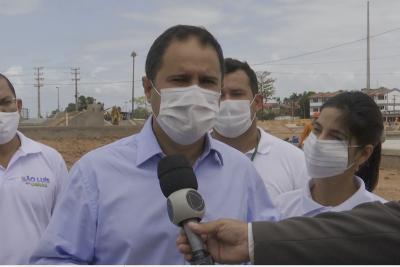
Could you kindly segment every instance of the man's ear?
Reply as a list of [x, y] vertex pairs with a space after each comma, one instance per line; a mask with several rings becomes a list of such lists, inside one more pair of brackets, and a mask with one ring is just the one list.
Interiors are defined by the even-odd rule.
[[18, 99], [16, 100], [18, 112], [21, 113], [22, 109], [22, 100], [20, 99]]
[[257, 112], [262, 109], [263, 105], [263, 97], [259, 94], [257, 94], [254, 99], [254, 104], [256, 109], [256, 113]]
[[151, 81], [145, 76], [143, 76], [142, 79], [142, 83], [144, 90], [145, 95], [148, 102], [151, 103], [151, 99], [152, 91], [153, 87]]

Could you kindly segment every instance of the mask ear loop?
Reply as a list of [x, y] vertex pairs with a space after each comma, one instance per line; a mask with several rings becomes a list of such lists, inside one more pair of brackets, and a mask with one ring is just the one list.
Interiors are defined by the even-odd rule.
[[[348, 158], [349, 160], [350, 148], [359, 148], [363, 146], [357, 145], [348, 145]], [[356, 157], [353, 162], [350, 164], [348, 166], [346, 170], [346, 171], [353, 167], [355, 164], [357, 160]]]
[[[152, 87], [161, 98], [161, 95], [159, 91], [158, 91], [154, 85], [152, 80], [150, 80], [151, 85]], [[155, 114], [153, 110], [153, 115], [154, 119], [158, 119], [157, 118]]]
[[151, 85], [152, 87], [161, 98], [161, 95], [159, 91], [158, 91], [154, 85], [153, 81], [150, 80]]
[[[257, 94], [253, 97], [252, 102], [251, 100], [249, 107], [251, 112], [251, 106], [255, 100], [256, 96], [260, 95], [258, 94]], [[251, 121], [251, 125], [252, 124], [256, 116], [257, 112], [255, 112]]]

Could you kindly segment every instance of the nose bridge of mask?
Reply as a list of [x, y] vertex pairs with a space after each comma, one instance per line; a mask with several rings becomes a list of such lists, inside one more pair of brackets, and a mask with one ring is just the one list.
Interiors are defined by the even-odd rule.
[[177, 143], [184, 145], [192, 144], [213, 127], [216, 115], [219, 108], [219, 98], [220, 94], [216, 92], [198, 87], [196, 84], [188, 87], [168, 88], [160, 90], [161, 96], [160, 111], [156, 119], [163, 131], [173, 140]]
[[313, 152], [311, 153], [306, 153], [311, 157], [317, 162], [321, 162], [321, 165], [324, 161], [328, 166], [330, 161], [332, 163], [337, 162], [343, 162], [344, 157], [347, 165], [349, 156], [348, 158], [349, 153], [347, 144], [345, 141], [333, 140], [319, 140], [315, 134], [311, 132], [309, 136], [305, 141], [309, 144], [303, 148], [306, 150], [310, 150], [306, 152]]
[[199, 107], [210, 108], [217, 112], [218, 110], [218, 103], [220, 94], [216, 92], [198, 87], [197, 85], [193, 85], [188, 87], [170, 88], [166, 88], [161, 91], [161, 104], [160, 108], [163, 108], [177, 106], [192, 106]]
[[237, 119], [241, 118], [242, 119], [250, 119], [250, 125], [252, 124], [256, 116], [256, 112], [251, 118], [251, 105], [253, 102], [255, 98], [253, 98], [253, 99], [250, 103], [250, 100], [238, 100], [230, 99], [222, 101], [220, 105], [220, 111], [219, 116], [222, 117], [230, 117], [234, 116], [236, 120]]
[[225, 116], [233, 114], [242, 113], [248, 112], [250, 110], [249, 105], [250, 107], [250, 101], [248, 100], [242, 100], [226, 99], [228, 100], [221, 101], [220, 104], [220, 114]]

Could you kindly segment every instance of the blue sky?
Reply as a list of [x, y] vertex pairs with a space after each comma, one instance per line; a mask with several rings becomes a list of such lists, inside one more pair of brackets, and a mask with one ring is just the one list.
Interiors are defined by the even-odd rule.
[[[44, 66], [44, 86], [41, 91], [42, 111], [43, 115], [57, 107], [56, 85], [60, 87], [61, 107], [73, 101], [74, 89], [72, 83], [71, 67], [81, 67], [80, 94], [93, 96], [108, 107], [116, 104], [126, 109], [131, 95], [132, 63], [131, 51], [138, 53], [135, 64], [135, 96], [143, 95], [140, 79], [144, 72], [144, 64], [147, 52], [152, 42], [162, 31], [176, 24], [202, 25], [212, 32], [221, 43], [225, 56], [248, 61], [257, 71], [268, 70], [276, 80], [276, 96], [285, 97], [294, 92], [301, 92], [305, 90], [328, 91], [343, 89], [359, 89], [365, 86], [365, 68], [366, 42], [362, 41], [303, 57], [257, 65], [262, 62], [276, 60], [366, 37], [366, 0], [286, 0], [200, 1], [68, 0], [0, 0], [0, 24], [2, 28], [2, 37], [0, 43], [0, 71], [10, 77], [25, 105], [34, 117], [37, 112], [37, 94], [33, 84], [35, 66]], [[371, 39], [372, 74], [371, 87], [383, 86], [400, 88], [400, 29]], [[400, 27], [400, 0], [370, 0], [371, 35]]]

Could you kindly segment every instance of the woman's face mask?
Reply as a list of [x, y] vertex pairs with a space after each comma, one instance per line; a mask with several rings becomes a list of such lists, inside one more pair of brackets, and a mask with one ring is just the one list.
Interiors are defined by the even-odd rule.
[[305, 141], [304, 146], [304, 151], [306, 162], [307, 169], [308, 173], [311, 178], [326, 178], [342, 174], [352, 167], [354, 166], [355, 161], [349, 163], [349, 147], [360, 147], [358, 146], [349, 146], [347, 141], [341, 140], [319, 140], [315, 134], [312, 131]]

